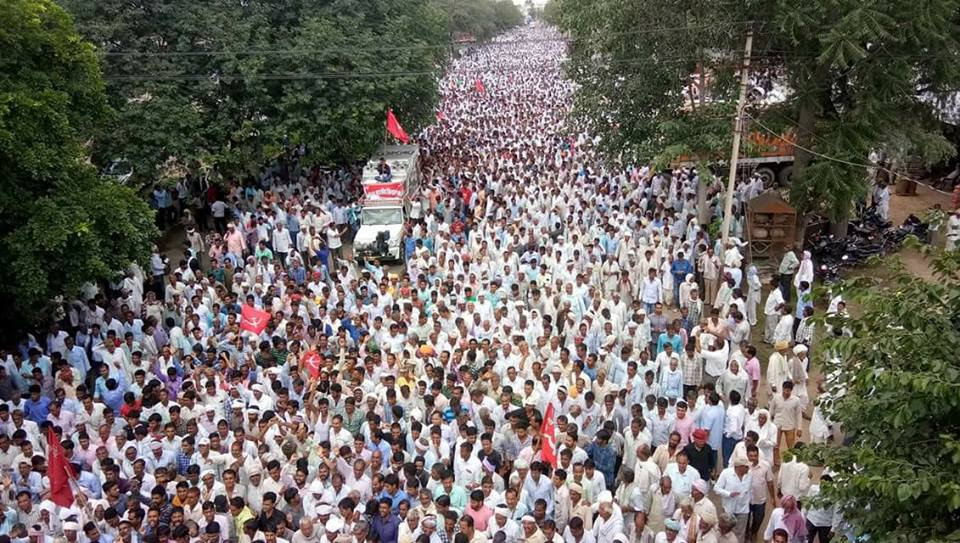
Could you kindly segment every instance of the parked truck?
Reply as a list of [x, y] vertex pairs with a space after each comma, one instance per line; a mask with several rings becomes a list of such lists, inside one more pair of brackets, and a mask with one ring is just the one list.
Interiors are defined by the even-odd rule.
[[360, 260], [376, 258], [382, 260], [403, 260], [403, 239], [405, 224], [415, 206], [419, 206], [419, 198], [421, 177], [418, 145], [383, 145], [365, 166], [362, 175], [362, 185], [364, 194], [360, 215], [360, 227], [354, 238], [354, 257]]
[[[774, 136], [765, 132], [754, 131], [748, 133], [745, 141], [741, 148], [741, 152], [738, 162], [738, 169], [742, 175], [756, 175], [761, 178], [765, 187], [770, 188], [789, 185], [793, 171], [795, 134], [790, 131], [778, 136]], [[680, 156], [670, 166], [674, 168], [690, 167], [698, 165], [697, 161], [688, 156]], [[716, 167], [715, 173], [725, 171], [729, 156], [719, 156], [710, 164]]]

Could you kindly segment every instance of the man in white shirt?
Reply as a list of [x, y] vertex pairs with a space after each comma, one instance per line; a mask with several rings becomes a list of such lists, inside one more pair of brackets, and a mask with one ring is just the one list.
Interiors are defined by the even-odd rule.
[[725, 468], [721, 473], [713, 489], [721, 498], [724, 511], [735, 516], [736, 520], [736, 525], [734, 529], [738, 541], [744, 541], [746, 530], [752, 491], [752, 477], [749, 472], [749, 463], [742, 459], [737, 459], [732, 467]]
[[687, 455], [681, 451], [676, 454], [674, 462], [668, 464], [663, 474], [671, 479], [673, 491], [678, 500], [691, 494], [694, 482], [701, 480], [701, 476], [697, 470], [690, 467]]
[[743, 438], [744, 427], [746, 419], [746, 410], [741, 404], [741, 396], [739, 392], [735, 390], [730, 392], [729, 397], [729, 404], [725, 412], [722, 446], [722, 453], [723, 465], [726, 466], [730, 464], [729, 460], [736, 446]]
[[[782, 464], [778, 476], [778, 488], [780, 497], [788, 495], [794, 496], [799, 502], [806, 498], [811, 487], [810, 472], [810, 468], [806, 463], [799, 461], [795, 455], [791, 454], [790, 459]], [[798, 446], [803, 445], [798, 442]]]
[[764, 333], [764, 342], [769, 344], [773, 342], [774, 332], [778, 323], [780, 314], [780, 306], [785, 303], [784, 297], [779, 285], [779, 281], [773, 280], [771, 283], [771, 290], [768, 295], [764, 305], [765, 324]]
[[663, 289], [661, 281], [657, 276], [657, 270], [651, 267], [648, 271], [648, 276], [642, 282], [640, 288], [640, 300], [645, 304], [645, 309], [648, 314], [653, 312], [655, 304], [663, 302]]
[[[819, 541], [819, 543], [826, 543], [832, 540], [832, 534], [836, 531], [839, 524], [840, 518], [836, 505], [832, 505], [824, 507], [809, 507], [805, 508], [808, 532], [808, 542]], [[820, 484], [810, 485], [808, 497], [812, 498], [820, 494]], [[832, 477], [828, 474], [821, 475], [821, 481], [832, 481]]]

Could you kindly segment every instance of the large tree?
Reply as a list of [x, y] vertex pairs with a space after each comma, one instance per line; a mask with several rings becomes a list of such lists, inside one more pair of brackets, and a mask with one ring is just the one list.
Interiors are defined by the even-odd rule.
[[0, 71], [0, 251], [4, 256], [4, 265], [0, 267], [0, 303], [7, 309], [0, 317], [0, 327], [11, 332], [31, 325], [49, 309], [51, 300], [57, 295], [74, 296], [82, 282], [115, 278], [133, 261], [145, 261], [154, 232], [151, 211], [135, 192], [99, 177], [89, 162], [86, 144], [100, 121], [110, 115], [94, 48], [79, 37], [68, 14], [50, 0], [9, 0], [0, 4]]
[[821, 484], [823, 501], [837, 505], [855, 532], [868, 535], [873, 543], [920, 541], [927, 542], [956, 541], [960, 533], [960, 356], [960, 252], [941, 253], [929, 259], [935, 278], [927, 281], [897, 266], [891, 274], [868, 274], [845, 287], [844, 298], [855, 307], [855, 318], [828, 321], [828, 328], [844, 327], [851, 336], [829, 336], [817, 354], [827, 378], [828, 392], [819, 398], [820, 409], [847, 435], [848, 443], [841, 447], [822, 445], [807, 449], [807, 454], [829, 468], [834, 481]]
[[[773, 75], [792, 92], [776, 107], [754, 103], [748, 109], [748, 129], [772, 136], [785, 128], [793, 129], [798, 143], [790, 200], [801, 210], [825, 212], [842, 224], [854, 200], [865, 192], [866, 182], [864, 163], [872, 149], [902, 158], [909, 154], [933, 162], [954, 152], [940, 133], [936, 112], [939, 98], [960, 86], [960, 1], [932, 0], [918, 4], [907, 0], [868, 2], [846, 0], [797, 2], [784, 0], [701, 0], [692, 3], [675, 0], [641, 3], [624, 0], [558, 0], [547, 12], [572, 38], [569, 73], [580, 85], [575, 110], [602, 136], [607, 151], [648, 158], [659, 155], [666, 160], [682, 155], [705, 157], [726, 156], [730, 150], [723, 132], [731, 133], [733, 104], [738, 90], [731, 77], [741, 64], [743, 44], [748, 28], [754, 29], [753, 68]], [[691, 81], [709, 89], [710, 101], [686, 100]]]
[[467, 22], [477, 25], [482, 38], [520, 20], [506, 20], [501, 2], [493, 0], [450, 1], [444, 0], [349, 0], [211, 1], [62, 0], [77, 19], [81, 31], [97, 45], [102, 56], [110, 101], [119, 115], [95, 140], [95, 160], [104, 165], [119, 157], [132, 163], [135, 183], [141, 185], [202, 170], [214, 170], [228, 177], [241, 176], [280, 154], [287, 145], [306, 144], [317, 162], [339, 163], [365, 158], [382, 139], [386, 107], [392, 107], [409, 132], [431, 120], [437, 99], [437, 78], [450, 52], [452, 33], [471, 30]]

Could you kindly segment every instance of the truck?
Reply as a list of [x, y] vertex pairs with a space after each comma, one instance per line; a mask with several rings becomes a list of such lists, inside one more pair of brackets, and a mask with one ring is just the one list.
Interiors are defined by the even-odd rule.
[[[760, 127], [751, 127], [748, 120], [744, 125], [745, 133], [738, 162], [739, 174], [755, 174], [762, 180], [765, 187], [770, 188], [789, 185], [793, 171], [796, 137], [792, 129], [776, 135]], [[787, 99], [791, 93], [789, 89], [775, 77], [759, 74], [755, 78], [748, 92], [748, 102], [755, 106], [775, 106]], [[715, 101], [710, 90], [716, 79], [711, 69], [697, 71], [690, 75], [688, 84], [684, 89], [685, 100], [682, 109], [687, 112]], [[688, 156], [680, 156], [672, 164], [673, 168], [695, 166], [698, 162]], [[723, 170], [729, 159], [729, 149], [724, 149], [720, 155], [710, 162], [718, 166], [718, 170]]]
[[[361, 182], [364, 194], [360, 212], [360, 225], [353, 242], [354, 257], [360, 261], [374, 258], [385, 261], [399, 261], [404, 257], [403, 238], [406, 220], [410, 217], [414, 207], [420, 205], [419, 198], [421, 179], [419, 145], [382, 145], [363, 168]], [[384, 175], [380, 169], [381, 159], [389, 168], [389, 175]]]
[[[740, 174], [754, 174], [759, 176], [766, 188], [775, 188], [779, 186], [788, 186], [793, 172], [795, 135], [791, 130], [777, 136], [761, 131], [750, 131], [745, 137], [738, 162], [738, 169]], [[680, 156], [671, 164], [672, 168], [692, 167], [698, 165], [697, 161], [688, 156]], [[728, 163], [729, 156], [717, 156], [711, 164], [717, 166], [717, 170], [725, 170]]]
[[740, 158], [738, 168], [749, 169], [762, 180], [765, 187], [788, 186], [790, 182], [793, 170], [795, 134], [790, 130], [778, 136], [757, 130], [747, 134], [747, 145]]

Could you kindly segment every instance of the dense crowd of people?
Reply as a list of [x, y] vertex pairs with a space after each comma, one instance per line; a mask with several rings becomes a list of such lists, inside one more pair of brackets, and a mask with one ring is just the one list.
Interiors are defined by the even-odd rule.
[[[438, 122], [421, 133], [423, 217], [409, 222], [401, 273], [377, 261], [358, 264], [345, 255], [357, 193], [355, 175], [285, 166], [266, 170], [256, 179], [222, 193], [199, 184], [205, 215], [188, 219], [185, 257], [172, 263], [156, 250], [147, 271], [133, 267], [123, 280], [101, 291], [91, 286], [43, 336], [27, 336], [0, 364], [0, 462], [5, 467], [0, 504], [0, 541], [91, 543], [330, 543], [639, 542], [826, 541], [843, 526], [834, 511], [809, 504], [818, 491], [809, 467], [794, 455], [803, 440], [828, 441], [834, 429], [812, 405], [809, 348], [816, 337], [809, 294], [814, 274], [809, 255], [787, 251], [774, 276], [766, 279], [745, 262], [739, 215], [729, 244], [712, 239], [697, 213], [720, 214], [716, 191], [706, 194], [695, 169], [654, 172], [647, 166], [602, 162], [595, 140], [568, 119], [573, 87], [560, 75], [565, 46], [552, 30], [534, 23], [456, 59], [442, 83]], [[47, 465], [51, 430], [72, 465], [74, 503], [68, 507], [51, 502]], [[259, 335], [240, 328], [244, 305], [270, 312], [270, 321]], [[159, 191], [156, 205], [172, 221], [188, 208]], [[764, 190], [757, 179], [741, 182], [736, 197], [743, 203]], [[764, 374], [755, 338], [773, 345]], [[844, 312], [842, 298], [833, 299], [830, 311]]]

